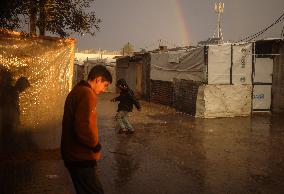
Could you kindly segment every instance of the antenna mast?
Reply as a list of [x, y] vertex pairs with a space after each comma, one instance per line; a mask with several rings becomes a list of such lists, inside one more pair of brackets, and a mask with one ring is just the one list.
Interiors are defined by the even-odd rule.
[[220, 43], [223, 39], [223, 37], [221, 29], [221, 15], [224, 11], [224, 3], [222, 2], [216, 2], [215, 5], [215, 11], [217, 14], [217, 37], [219, 40]]

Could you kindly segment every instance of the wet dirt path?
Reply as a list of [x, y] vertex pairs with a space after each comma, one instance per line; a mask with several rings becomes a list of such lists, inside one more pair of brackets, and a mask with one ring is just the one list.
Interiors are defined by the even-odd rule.
[[[114, 94], [106, 94], [99, 97], [98, 111], [99, 117], [100, 140], [103, 146], [102, 153], [102, 158], [99, 163], [99, 174], [106, 194], [150, 194], [155, 193], [160, 194], [217, 193], [266, 193], [273, 194], [284, 193], [284, 115], [257, 115], [241, 118], [197, 119], [189, 116], [176, 113], [173, 109], [158, 105], [142, 102], [142, 112], [135, 111], [130, 114], [130, 119], [136, 131], [134, 135], [117, 134], [114, 125], [114, 116], [116, 112], [116, 104], [109, 101]], [[0, 155], [0, 179], [1, 185], [0, 194], [19, 193], [32, 194], [36, 193], [59, 194], [75, 194], [69, 177], [60, 157], [59, 150], [53, 147], [59, 144], [58, 132], [52, 131], [37, 135], [31, 134], [21, 136], [22, 142], [27, 141], [29, 146], [25, 147], [21, 144], [11, 145], [14, 149], [22, 150], [17, 152], [11, 152]], [[45, 137], [49, 140], [43, 141], [40, 149], [29, 149], [31, 142], [35, 142], [36, 137]]]
[[101, 139], [104, 146], [103, 153], [103, 158], [100, 163], [102, 180], [107, 193], [191, 193], [284, 193], [284, 124], [282, 115], [255, 115], [251, 118], [247, 117], [210, 119], [197, 119], [184, 115], [175, 113], [172, 109], [150, 103], [142, 103], [143, 112], [134, 111], [129, 117], [137, 132], [133, 135], [119, 135], [115, 133], [113, 118], [115, 113], [115, 106], [109, 105], [110, 96], [104, 96], [100, 106], [100, 117]]

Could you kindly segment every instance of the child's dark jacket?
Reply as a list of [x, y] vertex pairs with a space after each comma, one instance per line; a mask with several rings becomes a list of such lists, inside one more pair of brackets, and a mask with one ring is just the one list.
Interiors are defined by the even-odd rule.
[[122, 111], [132, 112], [133, 108], [133, 103], [138, 110], [139, 108], [140, 110], [141, 106], [139, 102], [135, 97], [133, 91], [129, 88], [126, 89], [121, 91], [119, 96], [115, 98], [115, 101], [119, 101], [117, 112]]

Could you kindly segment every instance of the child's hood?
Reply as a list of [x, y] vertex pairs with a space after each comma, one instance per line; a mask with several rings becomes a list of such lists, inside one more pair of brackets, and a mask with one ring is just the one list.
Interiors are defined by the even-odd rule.
[[128, 88], [128, 85], [126, 81], [124, 81], [126, 80], [122, 78], [118, 80], [116, 84], [117, 86], [121, 86], [123, 88]]

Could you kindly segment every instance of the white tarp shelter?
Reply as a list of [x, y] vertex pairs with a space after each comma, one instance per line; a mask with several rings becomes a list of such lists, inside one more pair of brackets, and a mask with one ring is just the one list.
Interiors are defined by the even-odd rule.
[[208, 46], [208, 53], [207, 57], [208, 61], [207, 67], [208, 71], [208, 85], [205, 85], [199, 88], [196, 105], [197, 105], [196, 113], [196, 117], [203, 117], [205, 118], [222, 117], [247, 116], [251, 114], [252, 88], [252, 68], [253, 64], [252, 45], [251, 43], [247, 43], [243, 44], [228, 44], [212, 45]]
[[206, 49], [203, 47], [196, 48], [189, 51], [183, 51], [183, 55], [178, 58], [179, 55], [172, 53], [151, 53], [151, 72], [150, 77], [152, 80], [171, 81], [175, 78], [202, 82], [210, 84], [252, 84], [252, 43], [244, 43], [242, 44], [229, 44], [211, 45], [207, 46], [207, 54], [203, 51]]
[[189, 51], [181, 57], [171, 57], [169, 53], [157, 53], [151, 54], [151, 80], [171, 81], [175, 78], [203, 82], [204, 86], [200, 87], [197, 98], [198, 108], [196, 115], [201, 117], [246, 116], [251, 114], [251, 110], [270, 110], [271, 98], [271, 92], [273, 65], [273, 59], [269, 58], [255, 58], [253, 51], [254, 43], [243, 43], [237, 44], [225, 43], [227, 44], [212, 45], [196, 48]]

